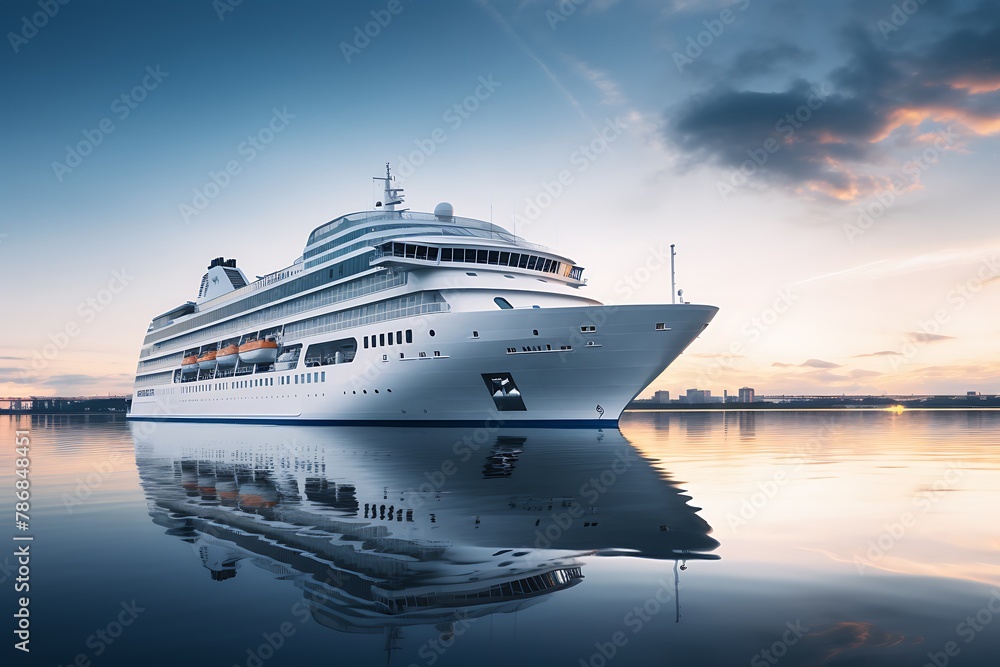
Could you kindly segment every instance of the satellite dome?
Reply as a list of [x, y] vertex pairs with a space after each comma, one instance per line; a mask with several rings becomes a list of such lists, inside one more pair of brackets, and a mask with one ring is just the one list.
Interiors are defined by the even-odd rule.
[[434, 208], [434, 215], [440, 219], [451, 219], [454, 215], [454, 210], [452, 205], [447, 202], [441, 202]]

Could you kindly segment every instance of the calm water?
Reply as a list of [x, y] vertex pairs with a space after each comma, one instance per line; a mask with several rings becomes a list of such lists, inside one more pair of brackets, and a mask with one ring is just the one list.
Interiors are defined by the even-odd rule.
[[[4, 664], [61, 665], [425, 665], [1000, 665], [1000, 412], [860, 412], [639, 413], [626, 415], [618, 431], [320, 428], [128, 424], [120, 417], [0, 417], [0, 436], [12, 452], [15, 428], [30, 430], [32, 497], [30, 520], [30, 542], [30, 658], [6, 646]], [[6, 609], [14, 610], [14, 545], [0, 559]], [[11, 456], [4, 470], [4, 488], [13, 488]]]

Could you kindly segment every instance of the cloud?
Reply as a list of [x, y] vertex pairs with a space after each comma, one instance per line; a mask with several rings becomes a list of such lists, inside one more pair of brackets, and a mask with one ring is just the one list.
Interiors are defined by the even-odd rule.
[[870, 353], [855, 355], [852, 358], [879, 357], [880, 356], [898, 356], [902, 354], [900, 352], [885, 350], [886, 351], [881, 351]]
[[923, 343], [929, 343], [940, 342], [948, 340], [954, 340], [956, 337], [937, 334], [922, 332], [908, 332], [906, 335], [911, 341]]
[[[889, 43], [871, 26], [850, 25], [842, 31], [843, 50], [849, 55], [844, 63], [827, 74], [826, 81], [796, 80], [781, 90], [769, 92], [742, 88], [742, 80], [756, 73], [769, 72], [795, 56], [797, 45], [782, 45], [743, 53], [721, 73], [715, 71], [712, 86], [668, 110], [664, 136], [692, 162], [709, 162], [730, 171], [734, 181], [741, 166], [760, 182], [801, 194], [850, 201], [892, 187], [917, 187], [921, 169], [905, 170], [908, 157], [918, 156], [930, 140], [943, 150], [958, 148], [972, 137], [1000, 133], [1000, 12], [984, 11], [975, 25], [963, 24], [963, 17], [937, 16], [938, 36], [929, 43], [903, 47], [905, 34]], [[921, 32], [912, 30], [914, 42]]]
[[812, 62], [815, 58], [815, 54], [807, 52], [798, 46], [790, 43], [779, 43], [768, 46], [751, 48], [744, 51], [734, 58], [734, 62], [730, 67], [726, 77], [731, 82], [740, 81], [774, 73], [786, 64], [800, 64], [804, 62]]
[[772, 367], [787, 368], [793, 368], [798, 367], [802, 368], [827, 369], [839, 368], [842, 366], [835, 363], [813, 358], [811, 358], [800, 364], [796, 364], [780, 362], [776, 362], [772, 363]]
[[869, 377], [881, 376], [883, 374], [878, 372], [862, 369], [857, 369], [851, 371], [848, 373], [849, 377], [853, 379]]
[[601, 103], [608, 105], [620, 105], [627, 102], [618, 84], [604, 71], [590, 67], [586, 62], [573, 58], [566, 57], [584, 78], [596, 88], [601, 95]]
[[802, 367], [825, 369], [840, 368], [840, 364], [825, 361], [818, 359], [810, 359], [799, 365]]
[[0, 367], [0, 382], [22, 385], [36, 384], [38, 377], [34, 374], [27, 371], [23, 368], [13, 367]]

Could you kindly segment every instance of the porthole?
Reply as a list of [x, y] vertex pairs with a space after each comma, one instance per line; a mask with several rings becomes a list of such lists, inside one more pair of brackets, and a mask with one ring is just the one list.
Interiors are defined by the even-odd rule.
[[437, 334], [435, 334], [435, 330], [431, 329], [430, 331], [429, 329], [429, 334], [432, 338], [433, 337]]

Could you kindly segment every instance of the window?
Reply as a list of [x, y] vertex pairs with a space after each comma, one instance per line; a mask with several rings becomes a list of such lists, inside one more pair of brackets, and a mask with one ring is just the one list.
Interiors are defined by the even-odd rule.
[[499, 251], [488, 251], [488, 263], [492, 265], [497, 265], [499, 262]]
[[473, 272], [466, 272], [466, 275], [471, 276], [477, 276], [477, 273]]
[[432, 329], [430, 331], [429, 329], [429, 334], [432, 338], [433, 337], [436, 335], [434, 330]]
[[499, 252], [499, 264], [503, 266], [508, 266], [510, 259], [510, 252]]
[[367, 349], [368, 349], [369, 345], [369, 341], [368, 336], [365, 336], [364, 339], [364, 348]]
[[390, 331], [388, 334], [388, 344], [393, 346], [394, 342], [394, 332]]
[[305, 377], [306, 383], [311, 383], [311, 374], [307, 373], [306, 372]]
[[412, 343], [412, 330], [406, 330], [406, 334], [405, 341], [407, 343]]
[[475, 338], [479, 338], [479, 332], [477, 331], [473, 331], [472, 333], [472, 337]]
[[295, 376], [294, 377], [294, 384], [296, 384], [296, 386], [299, 382], [299, 376], [297, 375]]
[[502, 309], [512, 309], [513, 307], [507, 300], [502, 297], [497, 297], [493, 299], [497, 306]]
[[313, 375], [313, 381], [318, 383], [319, 381], [319, 372], [314, 372]]
[[441, 248], [441, 261], [452, 261], [452, 248]]
[[320, 378], [322, 382], [325, 382], [326, 380], [325, 375], [325, 371], [322, 371], [320, 375]]
[[594, 325], [584, 325], [580, 327], [581, 332], [585, 333], [589, 333], [596, 332], [596, 326]]
[[385, 346], [386, 342], [385, 341], [385, 334], [383, 333], [379, 335], [379, 345], [381, 346]]
[[402, 344], [403, 340], [402, 331], [397, 331], [396, 334], [396, 338], [397, 344]]
[[481, 249], [477, 251], [476, 263], [483, 264], [488, 264], [488, 259], [489, 251]]
[[465, 250], [462, 248], [454, 248], [453, 251], [454, 260], [452, 261], [459, 262], [465, 262]]
[[659, 322], [661, 323], [656, 323], [655, 328], [655, 330], [660, 331], [668, 331], [671, 329], [667, 327], [666, 328], [665, 323]]

